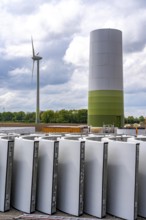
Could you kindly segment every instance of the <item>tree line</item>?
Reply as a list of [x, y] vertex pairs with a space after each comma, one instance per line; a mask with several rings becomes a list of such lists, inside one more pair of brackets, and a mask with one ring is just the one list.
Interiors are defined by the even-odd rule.
[[140, 123], [144, 122], [145, 120], [144, 116], [137, 117], [129, 116], [127, 117], [125, 117], [125, 124], [129, 124]]
[[[62, 109], [63, 110], [55, 111], [51, 110], [41, 111], [40, 114], [40, 119], [42, 123], [80, 123], [87, 124], [87, 117], [88, 113], [87, 109], [72, 110], [68, 110]], [[7, 111], [9, 112], [4, 112], [0, 113], [0, 122], [17, 122], [34, 123], [35, 121], [36, 113], [34, 112], [25, 112], [21, 111], [17, 112], [11, 112]], [[127, 116], [129, 117], [125, 117], [124, 122], [125, 120], [125, 124], [131, 124], [144, 122], [145, 120], [144, 116], [136, 117], [135, 118], [132, 116]]]
[[[61, 109], [63, 110], [55, 111], [51, 110], [41, 111], [40, 114], [40, 119], [42, 123], [85, 123], [86, 125], [87, 121], [87, 109], [73, 110], [69, 110]], [[36, 113], [34, 112], [26, 112], [20, 111], [18, 112], [4, 112], [0, 113], [0, 122], [19, 122], [30, 123], [34, 123], [35, 121]]]

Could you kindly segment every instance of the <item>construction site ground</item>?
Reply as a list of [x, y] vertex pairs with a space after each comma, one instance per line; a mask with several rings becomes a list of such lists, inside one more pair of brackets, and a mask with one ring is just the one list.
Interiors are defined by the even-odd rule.
[[[0, 215], [0, 220], [24, 220], [43, 220], [96, 220], [100, 219], [89, 215], [84, 214], [79, 217], [72, 216], [59, 211], [52, 215], [47, 215], [43, 213], [35, 211], [37, 212], [30, 214], [26, 214], [22, 212], [15, 209], [11, 208], [11, 210], [4, 213], [1, 212]], [[102, 219], [109, 220], [114, 220], [121, 219], [114, 216], [112, 216], [107, 214], [105, 218]], [[145, 218], [138, 217], [137, 219], [140, 220], [144, 220]]]

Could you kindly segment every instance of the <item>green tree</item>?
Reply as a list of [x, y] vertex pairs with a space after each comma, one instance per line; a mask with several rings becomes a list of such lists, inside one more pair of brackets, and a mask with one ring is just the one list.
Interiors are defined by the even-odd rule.
[[127, 124], [128, 122], [128, 118], [126, 116], [124, 119], [124, 123]]
[[132, 116], [128, 116], [127, 120], [128, 124], [133, 124], [134, 122], [134, 117]]
[[145, 120], [146, 119], [142, 116], [140, 116], [139, 119], [140, 122], [144, 122]]
[[78, 111], [78, 123], [87, 123], [87, 109], [81, 109], [79, 110]]
[[46, 110], [48, 111], [44, 111], [41, 115], [41, 121], [45, 123], [51, 123], [55, 121], [54, 117], [55, 115], [53, 110]]
[[78, 123], [78, 110], [72, 110], [72, 123]]
[[4, 112], [1, 114], [2, 118], [1, 116], [2, 120], [3, 121], [12, 121], [13, 117], [13, 113], [11, 112]]
[[134, 118], [134, 123], [139, 123], [139, 118], [135, 117], [137, 118]]
[[15, 112], [14, 115], [13, 120], [17, 122], [24, 122], [25, 120], [25, 115], [26, 117], [25, 112], [21, 111], [19, 112]]
[[56, 118], [56, 122], [61, 123], [69, 123], [70, 119], [70, 115], [68, 110], [63, 109], [59, 111], [58, 111], [56, 115], [57, 117]]
[[25, 122], [31, 122], [32, 123], [33, 122], [34, 124], [35, 120], [36, 114], [35, 112], [27, 112], [25, 115], [25, 120], [24, 118]]
[[2, 113], [0, 113], [0, 121], [2, 121]]

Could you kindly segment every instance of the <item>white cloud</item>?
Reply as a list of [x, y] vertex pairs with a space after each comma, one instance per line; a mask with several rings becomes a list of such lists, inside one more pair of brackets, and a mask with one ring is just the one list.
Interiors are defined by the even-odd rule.
[[145, 60], [146, 54], [146, 47], [140, 52], [138, 52], [130, 54], [125, 55], [124, 60], [124, 78], [125, 92], [128, 93], [140, 93], [141, 91], [145, 91], [146, 93], [146, 83], [145, 85], [146, 79], [146, 73], [145, 75], [146, 69], [146, 58]]
[[7, 44], [5, 48], [0, 49], [1, 54], [3, 55], [3, 59], [8, 60], [14, 60], [18, 58], [26, 58], [30, 56], [30, 48], [31, 50], [30, 46], [32, 45], [25, 44], [21, 44], [21, 46], [17, 44], [18, 45], [12, 44], [14, 45], [8, 44]]
[[70, 43], [67, 50], [66, 49], [66, 53], [64, 57], [64, 60], [68, 63], [72, 64], [76, 66], [88, 67], [89, 59], [89, 37], [79, 36], [74, 36], [72, 41]]
[[29, 74], [30, 74], [30, 69], [23, 67], [22, 68], [18, 68], [11, 70], [10, 70], [8, 74], [10, 75], [8, 76], [18, 76], [25, 75], [25, 76]]
[[7, 91], [6, 90], [4, 94], [2, 93], [1, 92], [0, 99], [0, 104], [1, 102], [0, 107], [0, 111], [3, 111], [4, 108], [6, 111], [10, 111], [12, 110], [8, 107], [11, 106], [12, 102], [14, 102], [15, 98], [17, 97], [17, 93]]
[[69, 28], [70, 28], [69, 25], [78, 15], [79, 17], [80, 11], [80, 1], [74, 0], [63, 0], [53, 4], [49, 4], [47, 3], [40, 6], [39, 17], [40, 21], [39, 20], [37, 21], [42, 23], [41, 24], [45, 27], [46, 30], [46, 27], [49, 28], [49, 31], [57, 33], [59, 33]]

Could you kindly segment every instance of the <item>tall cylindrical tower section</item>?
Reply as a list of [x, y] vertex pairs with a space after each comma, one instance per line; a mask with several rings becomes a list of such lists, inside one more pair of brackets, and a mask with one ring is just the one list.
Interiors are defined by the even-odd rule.
[[122, 47], [122, 33], [120, 30], [112, 29], [99, 29], [91, 32], [90, 35], [90, 47], [89, 70], [89, 82], [88, 105], [88, 125], [101, 127], [104, 124], [113, 124], [119, 127], [123, 126], [124, 115], [123, 92], [123, 70]]

